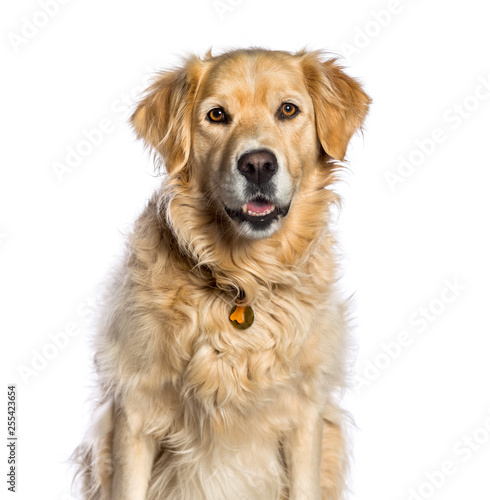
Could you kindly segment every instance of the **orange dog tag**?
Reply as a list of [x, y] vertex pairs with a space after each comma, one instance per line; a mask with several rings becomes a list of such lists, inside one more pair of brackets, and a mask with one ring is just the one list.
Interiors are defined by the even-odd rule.
[[230, 321], [235, 328], [243, 330], [249, 328], [253, 324], [254, 320], [254, 312], [251, 306], [244, 306], [237, 304], [232, 310], [229, 317]]

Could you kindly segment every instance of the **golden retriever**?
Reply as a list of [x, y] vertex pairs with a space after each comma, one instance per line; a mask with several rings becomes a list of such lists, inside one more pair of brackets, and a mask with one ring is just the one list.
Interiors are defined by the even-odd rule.
[[343, 72], [335, 60], [325, 60], [321, 52], [292, 53], [259, 49], [241, 49], [203, 58], [189, 57], [181, 68], [161, 73], [133, 113], [132, 124], [137, 134], [155, 153], [167, 170], [165, 180], [136, 222], [125, 257], [109, 286], [95, 343], [95, 362], [100, 391], [93, 429], [76, 451], [84, 499], [96, 500], [309, 500], [342, 498], [345, 487], [346, 452], [343, 415], [337, 399], [345, 383], [344, 363], [346, 356], [345, 308], [336, 291], [335, 241], [329, 226], [331, 208], [339, 199], [331, 188], [353, 132], [361, 127], [371, 101], [359, 84]]

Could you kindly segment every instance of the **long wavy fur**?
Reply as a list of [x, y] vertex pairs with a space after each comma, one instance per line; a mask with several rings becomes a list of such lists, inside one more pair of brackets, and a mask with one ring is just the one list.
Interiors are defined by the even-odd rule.
[[[95, 342], [95, 366], [99, 378], [100, 394], [90, 433], [74, 454], [83, 500], [111, 500], [114, 460], [118, 452], [115, 421], [123, 418], [144, 438], [156, 444], [146, 500], [288, 499], [291, 486], [288, 453], [284, 443], [288, 433], [306, 418], [310, 405], [323, 413], [321, 486], [324, 500], [342, 499], [348, 462], [344, 436], [345, 417], [336, 400], [344, 387], [347, 344], [344, 303], [337, 297], [336, 244], [331, 229], [331, 210], [339, 201], [332, 188], [350, 138], [361, 126], [370, 102], [358, 83], [344, 74], [334, 61], [324, 61], [320, 52], [291, 54], [254, 49], [189, 59], [182, 68], [161, 74], [139, 105], [132, 120], [137, 133], [164, 161], [168, 175], [137, 221], [128, 242], [126, 256], [109, 284]], [[238, 237], [210, 192], [193, 180], [199, 165], [192, 158], [195, 107], [204, 77], [218, 64], [242, 64], [246, 58], [263, 58], [263, 65], [291, 60], [304, 74], [304, 81], [313, 102], [319, 146], [318, 158], [301, 180], [290, 211], [279, 231], [264, 240]], [[255, 325], [245, 332], [230, 328], [228, 314], [240, 293], [255, 308]]]

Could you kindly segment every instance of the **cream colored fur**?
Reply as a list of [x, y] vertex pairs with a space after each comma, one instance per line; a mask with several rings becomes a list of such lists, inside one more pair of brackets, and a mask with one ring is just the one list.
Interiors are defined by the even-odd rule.
[[[232, 51], [216, 57], [189, 58], [182, 68], [161, 74], [131, 118], [137, 133], [163, 161], [168, 175], [135, 224], [125, 256], [108, 289], [95, 342], [95, 364], [100, 387], [99, 404], [91, 431], [76, 452], [84, 500], [302, 500], [341, 500], [345, 481], [346, 460], [343, 414], [336, 400], [345, 383], [346, 338], [344, 308], [336, 293], [335, 241], [329, 228], [330, 208], [339, 200], [330, 187], [335, 180], [336, 160], [342, 160], [351, 136], [362, 124], [370, 101], [357, 82], [345, 75], [334, 61], [324, 61], [319, 52], [293, 54], [256, 49]], [[273, 233], [264, 238], [248, 238], [227, 215], [222, 206], [237, 156], [250, 138], [279, 153], [281, 174], [294, 186], [289, 214], [278, 222]], [[255, 323], [247, 330], [235, 330], [227, 318], [241, 291], [255, 310]], [[286, 122], [278, 122], [275, 112], [282, 101], [295, 97], [302, 113]], [[226, 106], [232, 117], [231, 125], [210, 124], [203, 118], [211, 105]]]

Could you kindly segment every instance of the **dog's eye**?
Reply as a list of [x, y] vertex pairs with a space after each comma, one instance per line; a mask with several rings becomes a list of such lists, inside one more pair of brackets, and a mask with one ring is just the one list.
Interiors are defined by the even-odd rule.
[[286, 102], [281, 105], [279, 112], [279, 117], [282, 118], [291, 118], [297, 114], [298, 114], [299, 110], [299, 108], [295, 105], [291, 103], [287, 102]]
[[210, 122], [226, 122], [227, 118], [226, 114], [222, 108], [218, 107], [219, 108], [215, 108], [210, 111], [209, 112], [207, 116]]

